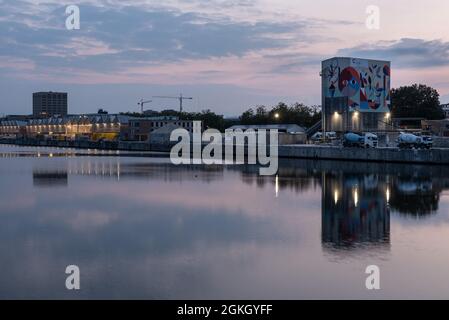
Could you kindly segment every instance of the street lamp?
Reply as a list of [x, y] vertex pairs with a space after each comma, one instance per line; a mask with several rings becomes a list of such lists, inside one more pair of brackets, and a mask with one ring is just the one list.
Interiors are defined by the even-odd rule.
[[274, 115], [275, 119], [279, 119], [280, 117], [279, 113], [275, 113]]

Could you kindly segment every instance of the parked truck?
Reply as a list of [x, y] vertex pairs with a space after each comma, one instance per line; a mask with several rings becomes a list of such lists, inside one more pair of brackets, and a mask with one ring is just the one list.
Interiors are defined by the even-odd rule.
[[409, 148], [423, 148], [428, 149], [432, 148], [433, 144], [433, 138], [430, 136], [421, 136], [410, 133], [407, 133], [401, 132], [397, 140], [398, 146], [398, 147], [402, 149]]
[[346, 133], [343, 137], [343, 146], [346, 147], [371, 148], [377, 148], [378, 146], [378, 139], [377, 135], [370, 133], [360, 134], [349, 132], [350, 133]]

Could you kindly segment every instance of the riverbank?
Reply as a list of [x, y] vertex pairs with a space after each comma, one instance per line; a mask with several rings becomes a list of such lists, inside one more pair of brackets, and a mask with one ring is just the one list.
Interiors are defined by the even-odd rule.
[[[435, 164], [442, 165], [449, 164], [449, 149], [445, 148], [435, 148], [428, 150], [403, 149], [393, 148], [375, 148], [370, 149], [352, 148], [343, 148], [339, 146], [299, 145], [280, 145], [278, 151], [279, 158], [336, 160], [345, 161], [382, 162], [424, 164]], [[99, 142], [87, 141], [58, 141], [54, 140], [50, 141], [0, 139], [0, 144], [5, 144], [23, 146], [53, 147], [62, 148], [89, 149], [126, 151], [155, 152], [168, 154], [171, 147], [170, 145], [153, 145], [143, 142], [115, 142], [103, 141]]]

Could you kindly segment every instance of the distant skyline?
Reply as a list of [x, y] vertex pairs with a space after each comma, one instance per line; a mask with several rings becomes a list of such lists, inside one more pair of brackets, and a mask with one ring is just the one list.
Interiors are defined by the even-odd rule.
[[[63, 91], [69, 93], [69, 113], [87, 113], [102, 108], [110, 112], [127, 111], [140, 111], [137, 103], [141, 98], [150, 99], [154, 95], [183, 95], [195, 97], [193, 101], [185, 101], [185, 111], [199, 111], [206, 108], [228, 116], [238, 115], [247, 108], [260, 104], [272, 105], [282, 101], [287, 103], [300, 102], [311, 105], [321, 103], [320, 69], [322, 60], [335, 56], [351, 56], [392, 61], [392, 87], [420, 83], [432, 86], [440, 92], [442, 104], [449, 102], [449, 2], [437, 0], [420, 1], [416, 0], [377, 1], [351, 0], [340, 2], [325, 0], [304, 1], [298, 0], [190, 0], [142, 1], [94, 0], [74, 1], [0, 0], [0, 114], [32, 114], [32, 93], [36, 91]], [[80, 10], [80, 30], [67, 30], [65, 24], [67, 16], [65, 10], [68, 5], [77, 5]], [[380, 7], [380, 30], [371, 30], [366, 27], [366, 9], [370, 4]], [[148, 109], [160, 110], [166, 108], [178, 109], [177, 100], [155, 100], [144, 107]]]

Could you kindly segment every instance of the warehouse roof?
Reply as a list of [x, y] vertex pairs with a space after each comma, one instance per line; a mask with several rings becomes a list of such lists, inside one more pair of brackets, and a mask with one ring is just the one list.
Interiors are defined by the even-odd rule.
[[229, 130], [234, 130], [239, 129], [243, 130], [252, 129], [256, 131], [258, 130], [265, 129], [265, 130], [276, 129], [280, 132], [285, 132], [293, 134], [296, 133], [305, 133], [305, 129], [302, 127], [296, 124], [268, 124], [266, 125], [235, 125], [229, 128]]

